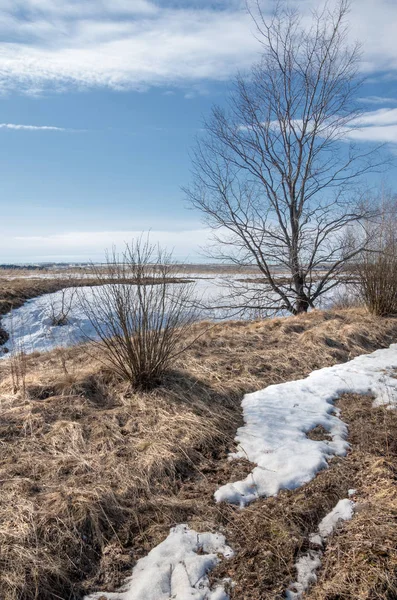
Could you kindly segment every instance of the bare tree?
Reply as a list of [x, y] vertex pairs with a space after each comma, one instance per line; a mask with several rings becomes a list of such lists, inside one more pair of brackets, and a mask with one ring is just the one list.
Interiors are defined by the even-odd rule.
[[327, 8], [313, 13], [311, 25], [305, 27], [299, 14], [280, 4], [268, 21], [258, 5], [251, 12], [262, 49], [262, 58], [247, 77], [237, 76], [226, 110], [215, 106], [205, 125], [206, 133], [198, 140], [193, 153], [193, 184], [185, 190], [190, 203], [204, 213], [207, 222], [213, 230], [217, 257], [239, 264], [254, 264], [259, 270], [263, 283], [253, 287], [247, 282], [232, 293], [237, 307], [269, 312], [283, 309], [295, 314], [307, 311], [324, 294], [337, 284], [337, 278], [346, 263], [363, 250], [346, 234], [351, 225], [367, 221], [370, 212], [357, 192], [360, 178], [367, 172], [381, 166], [375, 150], [362, 150], [347, 142], [347, 135], [360, 126], [360, 110], [355, 100], [361, 82], [358, 76], [359, 48], [348, 46], [346, 22], [348, 0], [341, 0], [333, 12]]
[[170, 255], [143, 239], [139, 239], [126, 247], [121, 257], [114, 252], [106, 257], [106, 269], [92, 265], [91, 269], [98, 285], [91, 288], [89, 296], [84, 288], [78, 291], [80, 303], [92, 326], [93, 334], [89, 339], [99, 347], [99, 356], [120, 376], [130, 381], [135, 387], [148, 388], [153, 387], [166, 370], [172, 366], [175, 360], [194, 340], [194, 324], [197, 319], [196, 309], [192, 300], [193, 286], [192, 282], [175, 282], [176, 268]]

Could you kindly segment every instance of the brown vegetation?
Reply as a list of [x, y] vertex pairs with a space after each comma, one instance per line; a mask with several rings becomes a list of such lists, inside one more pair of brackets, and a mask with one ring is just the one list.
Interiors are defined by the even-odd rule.
[[[100, 589], [115, 589], [129, 573], [135, 561], [165, 537], [171, 525], [185, 521], [200, 530], [226, 528], [228, 539], [242, 553], [237, 532], [245, 531], [240, 540], [247, 540], [247, 566], [255, 575], [244, 574], [234, 562], [224, 564], [238, 583], [232, 598], [275, 598], [275, 595], [248, 595], [266, 570], [274, 572], [282, 565], [277, 591], [294, 576], [290, 563], [304, 536], [345, 489], [344, 479], [326, 484], [331, 470], [322, 474], [322, 509], [314, 499], [295, 513], [282, 502], [284, 513], [293, 515], [283, 526], [279, 520], [254, 534], [255, 522], [264, 524], [275, 500], [263, 501], [242, 512], [234, 507], [216, 506], [211, 498], [216, 485], [248, 469], [244, 462], [228, 463], [225, 458], [241, 419], [241, 394], [284, 380], [306, 376], [313, 369], [339, 362], [390, 344], [397, 336], [397, 321], [390, 319], [377, 319], [359, 310], [316, 312], [287, 319], [219, 324], [197, 341], [174, 371], [167, 374], [158, 388], [150, 392], [132, 392], [129, 386], [104, 369], [84, 346], [24, 357], [24, 382], [16, 391], [8, 359], [0, 364], [1, 421], [0, 428], [0, 479], [3, 487], [0, 502], [0, 597], [5, 600], [47, 600], [57, 598], [81, 598], [84, 592]], [[292, 505], [310, 496], [310, 487], [290, 495]], [[285, 540], [288, 556], [278, 555], [279, 540]], [[272, 559], [263, 563], [262, 550]], [[296, 523], [295, 530], [288, 529], [290, 521]]]
[[[198, 315], [193, 286], [189, 283], [175, 283], [176, 267], [172, 262], [172, 257], [146, 239], [141, 238], [127, 245], [121, 254], [114, 252], [106, 256], [106, 274], [93, 265], [91, 271], [99, 285], [93, 288], [89, 299], [85, 293], [78, 294], [79, 303], [96, 335], [88, 339], [98, 349], [105, 365], [122, 378], [130, 382], [133, 387], [148, 390], [156, 386], [165, 373], [169, 371], [177, 359], [194, 340], [193, 330], [197, 330], [196, 326]], [[135, 282], [134, 286], [123, 284], [129, 277]]]
[[26, 300], [39, 296], [43, 294], [55, 292], [63, 288], [71, 285], [70, 279], [65, 278], [23, 278], [1, 279], [0, 292], [0, 315], [4, 315], [10, 311], [23, 305]]
[[356, 291], [363, 305], [373, 314], [380, 316], [397, 315], [397, 232], [396, 228], [397, 210], [396, 198], [389, 192], [382, 190], [376, 202], [378, 206], [376, 218], [369, 221], [366, 225], [367, 246], [365, 250], [351, 266], [356, 285]]
[[[307, 600], [389, 600], [397, 598], [397, 530], [396, 526], [397, 504], [396, 476], [397, 470], [397, 413], [386, 408], [371, 409], [371, 398], [346, 396], [339, 404], [344, 418], [350, 425], [349, 441], [352, 445], [352, 451], [346, 462], [350, 472], [348, 486], [357, 489], [354, 499], [357, 503], [355, 515], [352, 521], [345, 523], [342, 530], [329, 541], [323, 560], [323, 568], [320, 572], [318, 582], [307, 596]], [[338, 474], [336, 470], [332, 469], [335, 480]]]
[[380, 316], [388, 316], [397, 314], [397, 254], [396, 256], [397, 243], [393, 246], [376, 254], [366, 253], [363, 257], [361, 262], [357, 265], [358, 277], [358, 292], [363, 303], [371, 313]]
[[384, 408], [372, 409], [371, 398], [345, 394], [337, 403], [349, 428], [349, 440], [353, 447], [347, 458], [333, 458], [329, 469], [323, 471], [311, 482], [294, 491], [282, 491], [277, 497], [260, 500], [243, 511], [235, 510], [232, 519], [228, 519], [228, 543], [237, 551], [231, 561], [222, 563], [213, 577], [231, 577], [237, 584], [230, 593], [231, 600], [283, 600], [287, 588], [296, 578], [295, 563], [298, 556], [310, 548], [309, 535], [316, 532], [319, 522], [342, 498], [347, 498], [349, 489], [355, 488], [356, 511], [352, 521], [345, 523], [329, 538], [318, 576], [318, 583], [304, 596], [309, 600], [390, 600], [397, 597], [397, 534], [395, 524], [397, 497], [395, 486], [395, 475], [397, 467], [397, 414]]

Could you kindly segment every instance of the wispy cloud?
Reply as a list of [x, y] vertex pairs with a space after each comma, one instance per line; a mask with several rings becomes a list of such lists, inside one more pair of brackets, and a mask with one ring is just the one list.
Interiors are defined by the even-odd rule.
[[4, 123], [0, 123], [0, 129], [18, 130], [39, 131], [57, 131], [59, 132], [70, 131], [64, 128], [53, 126], [40, 126], [30, 125], [18, 124]]
[[387, 143], [397, 144], [397, 108], [383, 108], [373, 111], [364, 112], [354, 124], [354, 127], [346, 130], [346, 138], [351, 140], [364, 142]]
[[364, 104], [382, 105], [392, 104], [396, 104], [397, 102], [397, 98], [378, 96], [375, 95], [371, 96], [358, 98], [358, 101]]
[[248, 67], [257, 55], [260, 46], [250, 31], [252, 24], [246, 12], [231, 2], [230, 9], [214, 9], [204, 2], [201, 8], [190, 6], [188, 1], [182, 6], [161, 7], [153, 2], [125, 0], [95, 2], [91, 0], [83, 3], [70, 0], [30, 0], [16, 5], [6, 0], [0, 0], [3, 11], [0, 15], [0, 38], [8, 41], [0, 43], [0, 93], [14, 89], [36, 94], [45, 89], [65, 90], [73, 86], [80, 88], [105, 86], [116, 90], [133, 89], [141, 90], [154, 85], [182, 86], [207, 80], [225, 80], [238, 69]]
[[[79, 89], [103, 86], [116, 90], [133, 89], [141, 90], [158, 84], [170, 87], [192, 85], [208, 80], [226, 80], [239, 69], [246, 69], [258, 56], [261, 47], [253, 34], [253, 25], [245, 9], [245, 0], [203, 0], [199, 2], [191, 0], [86, 0], [0, 0], [0, 94], [13, 90], [36, 94], [44, 90], [64, 91], [73, 86]], [[397, 54], [395, 50], [395, 32], [397, 28], [397, 5], [389, 0], [360, 0], [352, 5], [350, 20], [353, 38], [363, 41], [363, 69], [369, 73], [384, 71], [397, 73]], [[308, 10], [315, 4], [315, 0], [299, 0], [301, 10]], [[263, 0], [264, 11], [271, 6], [271, 2]]]
[[[10, 236], [4, 235], [0, 236], [0, 254], [3, 262], [19, 261], [73, 260], [77, 261], [96, 260], [104, 260], [105, 249], [111, 249], [114, 245], [121, 251], [126, 243], [138, 238], [145, 232], [140, 231], [126, 230], [124, 231], [75, 231], [36, 236]], [[200, 247], [208, 246], [211, 235], [211, 231], [207, 229], [192, 229], [182, 230], [155, 230], [150, 232], [150, 240], [173, 252], [175, 258], [182, 260], [197, 260], [200, 256]]]
[[383, 126], [392, 125], [397, 123], [397, 108], [384, 108], [373, 111], [366, 112], [361, 115], [358, 121], [360, 125], [365, 126]]
[[[341, 139], [346, 142], [353, 141], [385, 143], [397, 144], [397, 108], [392, 108], [388, 107], [372, 111], [363, 112], [359, 117], [352, 119], [348, 125], [342, 127], [342, 129], [338, 129], [338, 135], [341, 134]], [[323, 137], [332, 133], [324, 123], [321, 132], [317, 131], [317, 135]], [[303, 124], [301, 120], [297, 119], [293, 121], [293, 125], [296, 130], [302, 132]], [[275, 129], [279, 129], [279, 122], [273, 121], [270, 126]], [[245, 126], [240, 126], [239, 129], [244, 130], [250, 129]], [[313, 122], [305, 126], [313, 127]]]
[[397, 144], [397, 122], [396, 124], [385, 126], [371, 126], [360, 129], [354, 130], [348, 133], [347, 138], [351, 140], [363, 142], [384, 143]]

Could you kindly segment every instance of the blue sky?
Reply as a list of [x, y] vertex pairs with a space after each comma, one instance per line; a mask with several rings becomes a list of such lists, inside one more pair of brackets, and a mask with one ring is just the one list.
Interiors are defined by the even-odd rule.
[[[175, 249], [175, 257], [197, 261], [200, 244], [205, 245], [208, 235], [198, 214], [186, 209], [181, 187], [189, 181], [189, 150], [213, 102], [223, 104], [231, 78], [237, 69], [246, 69], [258, 56], [259, 46], [252, 33], [252, 26], [241, 0], [174, 0], [0, 0], [0, 163], [1, 181], [0, 262], [100, 259], [105, 248], [129, 239], [135, 232], [151, 229], [153, 238]], [[355, 134], [362, 143], [387, 142], [392, 155], [397, 150], [397, 2], [393, 0], [355, 0], [350, 15], [351, 37], [363, 43], [363, 73], [369, 78], [362, 91], [362, 100], [366, 115], [363, 130]], [[312, 0], [293, 0], [305, 14]], [[393, 168], [387, 176], [387, 183], [393, 187], [395, 176]], [[270, 10], [272, 2], [264, 0], [264, 10]]]

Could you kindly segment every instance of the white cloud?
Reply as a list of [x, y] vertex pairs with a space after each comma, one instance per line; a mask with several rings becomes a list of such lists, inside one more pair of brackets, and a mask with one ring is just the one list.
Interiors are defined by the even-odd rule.
[[[70, 232], [36, 236], [12, 236], [2, 235], [0, 239], [0, 262], [7, 263], [12, 262], [75, 261], [104, 260], [105, 249], [111, 250], [114, 245], [118, 250], [122, 250], [126, 242], [130, 242], [145, 233], [141, 231], [126, 231], [94, 231]], [[164, 230], [150, 231], [150, 239], [152, 243], [159, 244], [173, 253], [176, 259], [194, 261], [200, 259], [202, 246], [208, 246], [211, 234], [209, 229], [191, 229], [179, 231]]]
[[397, 124], [386, 126], [371, 126], [349, 132], [348, 139], [356, 141], [364, 142], [385, 143], [390, 143], [397, 144]]
[[397, 26], [397, 3], [393, 0], [360, 0], [352, 3], [350, 22], [352, 39], [356, 39], [360, 41], [362, 45], [363, 57], [364, 61], [363, 66], [364, 70], [368, 73], [397, 70], [396, 34]]
[[397, 103], [397, 98], [378, 96], [373, 95], [375, 96], [371, 96], [359, 98], [358, 97], [358, 101], [365, 104], [372, 104], [376, 105], [385, 104], [393, 104]]
[[[0, 0], [0, 92], [15, 90], [36, 94], [45, 89], [65, 90], [72, 86], [79, 88], [104, 86], [114, 89], [143, 89], [155, 85], [175, 86], [196, 84], [205, 80], [226, 80], [239, 69], [246, 69], [257, 57], [261, 47], [253, 35], [253, 24], [244, 9], [244, 0], [223, 1], [203, 0], [199, 2], [191, 0], [157, 1], [145, 0], [23, 0]], [[366, 72], [378, 73], [382, 70], [397, 73], [397, 54], [395, 50], [395, 32], [397, 28], [397, 3], [386, 0], [362, 0], [353, 3], [349, 19], [353, 38], [363, 41], [363, 67]], [[318, 3], [313, 0], [299, 0], [299, 9], [306, 10]], [[264, 9], [274, 4], [269, 0], [263, 0]], [[373, 103], [379, 102], [377, 97], [373, 97]]]
[[[397, 23], [397, 4], [395, 0], [352, 0], [348, 17], [350, 42], [360, 42], [362, 50], [362, 70], [366, 73], [393, 72], [396, 76], [397, 66], [396, 37]], [[324, 0], [289, 0], [294, 3], [299, 11], [305, 11], [307, 15], [312, 8], [318, 8], [324, 4]], [[340, 0], [328, 0], [327, 4], [330, 9]]]
[[363, 113], [359, 120], [360, 125], [365, 126], [381, 126], [397, 124], [397, 108], [383, 108], [375, 111], [371, 111]]
[[158, 10], [157, 4], [149, 0], [84, 0], [83, 2], [80, 0], [0, 0], [0, 9], [6, 13], [11, 12], [21, 12], [25, 14], [30, 18], [46, 15], [51, 15], [52, 17], [83, 18], [105, 14], [140, 15], [155, 14]]
[[183, 83], [199, 82], [206, 79], [221, 80], [227, 78], [239, 68], [249, 67], [260, 46], [250, 33], [251, 23], [245, 12], [237, 10], [211, 10], [207, 8], [161, 8], [150, 2], [129, 3], [125, 0], [80, 3], [69, 0], [53, 2], [42, 0], [30, 0], [27, 7], [29, 18], [24, 20], [3, 1], [4, 12], [0, 14], [0, 37], [8, 41], [0, 43], [0, 90], [21, 89], [30, 92], [53, 87], [60, 88], [67, 86], [88, 87], [105, 86], [115, 89], [144, 89], [148, 86], [161, 84], [174, 86]]
[[366, 127], [363, 129], [359, 129], [352, 131], [348, 134], [348, 139], [353, 140], [360, 142], [372, 142], [381, 144], [386, 143], [397, 144], [397, 124], [395, 125], [389, 125], [385, 127]]
[[[359, 117], [352, 120], [349, 125], [345, 126], [338, 130], [338, 133], [343, 135], [343, 141], [355, 141], [397, 144], [397, 108], [389, 108], [380, 109], [373, 111], [363, 112]], [[318, 135], [324, 137], [331, 133], [324, 122], [321, 134], [318, 131]], [[301, 120], [294, 120], [294, 126], [298, 131], [302, 131], [303, 124]], [[275, 121], [271, 123], [274, 128], [279, 128], [279, 123]], [[240, 126], [240, 129], [248, 129], [244, 126]]]
[[[61, 90], [71, 86], [84, 87], [106, 86], [115, 89], [143, 89], [153, 85], [166, 85], [171, 86], [208, 80], [225, 80], [238, 70], [248, 67], [258, 55], [260, 47], [253, 34], [253, 24], [244, 9], [244, 0], [209, 2], [177, 1], [164, 3], [147, 0], [20, 0], [0, 0], [0, 90], [21, 89], [31, 93], [48, 88]], [[350, 19], [353, 37], [363, 41], [365, 72], [397, 69], [397, 54], [395, 50], [395, 33], [397, 26], [397, 4], [388, 0], [362, 0], [353, 4]], [[314, 0], [299, 0], [299, 7], [304, 9], [313, 6]], [[264, 8], [273, 4], [269, 0], [263, 0]]]
[[68, 130], [60, 127], [50, 126], [44, 126], [26, 125], [18, 124], [4, 123], [0, 123], [0, 129], [18, 130], [41, 131], [56, 131], [63, 132]]
[[354, 141], [381, 143], [390, 143], [397, 144], [397, 108], [384, 108], [374, 111], [364, 112], [354, 125], [355, 127], [351, 129], [347, 129], [346, 139]]

